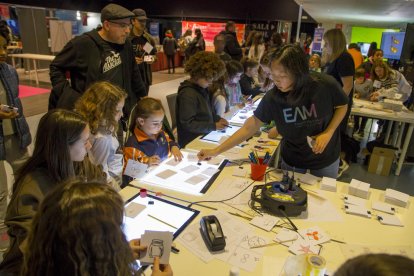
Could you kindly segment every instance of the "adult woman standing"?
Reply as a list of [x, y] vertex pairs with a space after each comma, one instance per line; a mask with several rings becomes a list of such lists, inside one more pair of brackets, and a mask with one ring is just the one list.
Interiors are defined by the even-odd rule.
[[171, 73], [170, 69], [172, 68], [172, 72], [174, 75], [175, 71], [175, 62], [174, 60], [176, 51], [178, 47], [176, 39], [174, 38], [172, 33], [171, 30], [167, 30], [165, 34], [165, 37], [163, 43], [163, 51], [167, 57], [168, 71], [169, 75]]
[[263, 34], [259, 32], [257, 32], [254, 36], [252, 45], [251, 46], [249, 50], [248, 57], [249, 59], [254, 60], [257, 62], [259, 62], [264, 53], [265, 49], [265, 45], [263, 41]]
[[[353, 89], [355, 69], [353, 59], [346, 49], [346, 40], [343, 32], [339, 29], [330, 29], [324, 34], [323, 39], [324, 45], [322, 59], [325, 66], [325, 73], [334, 77], [341, 86], [344, 92], [348, 97], [348, 107], [347, 112], [340, 126], [341, 136], [345, 138], [348, 119], [351, 111], [353, 100]], [[341, 162], [339, 175], [341, 175], [348, 167], [349, 158], [345, 157], [346, 160], [341, 159]]]
[[[339, 157], [339, 132], [337, 128], [346, 112], [347, 98], [335, 80], [328, 76], [309, 72], [307, 57], [300, 47], [288, 45], [273, 53], [271, 67], [275, 88], [267, 92], [252, 117], [247, 120], [241, 129], [219, 146], [211, 150], [202, 149], [198, 155], [200, 159], [209, 158], [227, 150], [249, 138], [264, 124], [274, 120], [278, 131], [282, 136], [281, 152], [282, 160], [282, 169], [293, 170], [304, 172], [308, 169], [316, 176], [323, 176], [336, 177], [338, 171]], [[307, 136], [312, 137], [315, 141], [312, 148], [308, 145]]]
[[35, 214], [46, 193], [61, 183], [77, 176], [86, 180], [105, 179], [104, 175], [101, 170], [91, 165], [85, 157], [88, 150], [91, 146], [88, 139], [90, 133], [88, 124], [81, 115], [70, 111], [56, 109], [49, 112], [41, 118], [37, 132], [33, 154], [23, 166], [17, 175], [13, 190], [11, 201], [8, 207], [5, 222], [8, 227], [8, 233], [10, 237], [10, 245], [0, 266], [0, 273], [19, 274], [23, 260], [21, 245], [26, 238]]

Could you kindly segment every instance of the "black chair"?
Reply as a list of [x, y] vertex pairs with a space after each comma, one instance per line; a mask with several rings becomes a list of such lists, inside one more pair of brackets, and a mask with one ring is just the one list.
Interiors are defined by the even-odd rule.
[[176, 105], [177, 93], [173, 94], [171, 94], [166, 97], [170, 113], [171, 119], [171, 128], [174, 129], [176, 128]]

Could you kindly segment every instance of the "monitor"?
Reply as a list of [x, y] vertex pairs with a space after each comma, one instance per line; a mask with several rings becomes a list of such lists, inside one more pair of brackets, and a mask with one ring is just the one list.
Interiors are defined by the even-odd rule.
[[381, 49], [382, 49], [384, 54], [384, 58], [396, 60], [400, 60], [403, 44], [404, 44], [405, 32], [383, 32], [382, 35], [381, 45]]
[[356, 44], [360, 47], [361, 53], [363, 56], [367, 56], [368, 55], [368, 51], [370, 46], [370, 43], [360, 42], [359, 42]]

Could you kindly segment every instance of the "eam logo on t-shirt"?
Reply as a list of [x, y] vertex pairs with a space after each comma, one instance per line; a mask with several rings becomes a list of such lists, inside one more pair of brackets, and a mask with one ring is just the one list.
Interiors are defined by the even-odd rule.
[[316, 109], [314, 104], [311, 104], [310, 108], [308, 110], [306, 106], [291, 108], [287, 108], [283, 109], [283, 113], [284, 117], [286, 123], [296, 123], [299, 115], [303, 122], [304, 121], [312, 117], [317, 118], [317, 116]]
[[105, 58], [105, 62], [103, 66], [103, 73], [104, 73], [120, 65], [122, 62], [120, 54], [114, 51], [110, 51], [110, 55]]

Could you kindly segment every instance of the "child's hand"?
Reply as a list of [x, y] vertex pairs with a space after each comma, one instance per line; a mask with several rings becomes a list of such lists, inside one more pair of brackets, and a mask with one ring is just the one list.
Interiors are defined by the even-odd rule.
[[129, 242], [129, 244], [131, 249], [133, 253], [133, 256], [135, 259], [139, 259], [140, 257], [140, 253], [145, 251], [147, 248], [147, 246], [141, 246], [140, 243], [140, 239], [134, 239]]
[[151, 276], [172, 276], [173, 274], [172, 268], [171, 268], [170, 264], [162, 265], [159, 262], [159, 258], [157, 255], [155, 258], [154, 256], [154, 261], [152, 269], [153, 269]]
[[215, 123], [216, 127], [216, 130], [220, 130], [224, 129], [229, 126], [229, 125], [228, 121], [222, 118], [217, 122]]
[[155, 165], [159, 165], [160, 161], [161, 161], [159, 156], [158, 155], [154, 155], [150, 157], [149, 156], [148, 165], [150, 166]]
[[380, 94], [379, 92], [375, 92], [371, 94], [369, 98], [371, 102], [372, 101], [378, 101], [378, 99], [380, 95]]
[[183, 157], [183, 156], [180, 150], [177, 146], [173, 146], [171, 149], [171, 152], [175, 159], [175, 161], [181, 161]]

